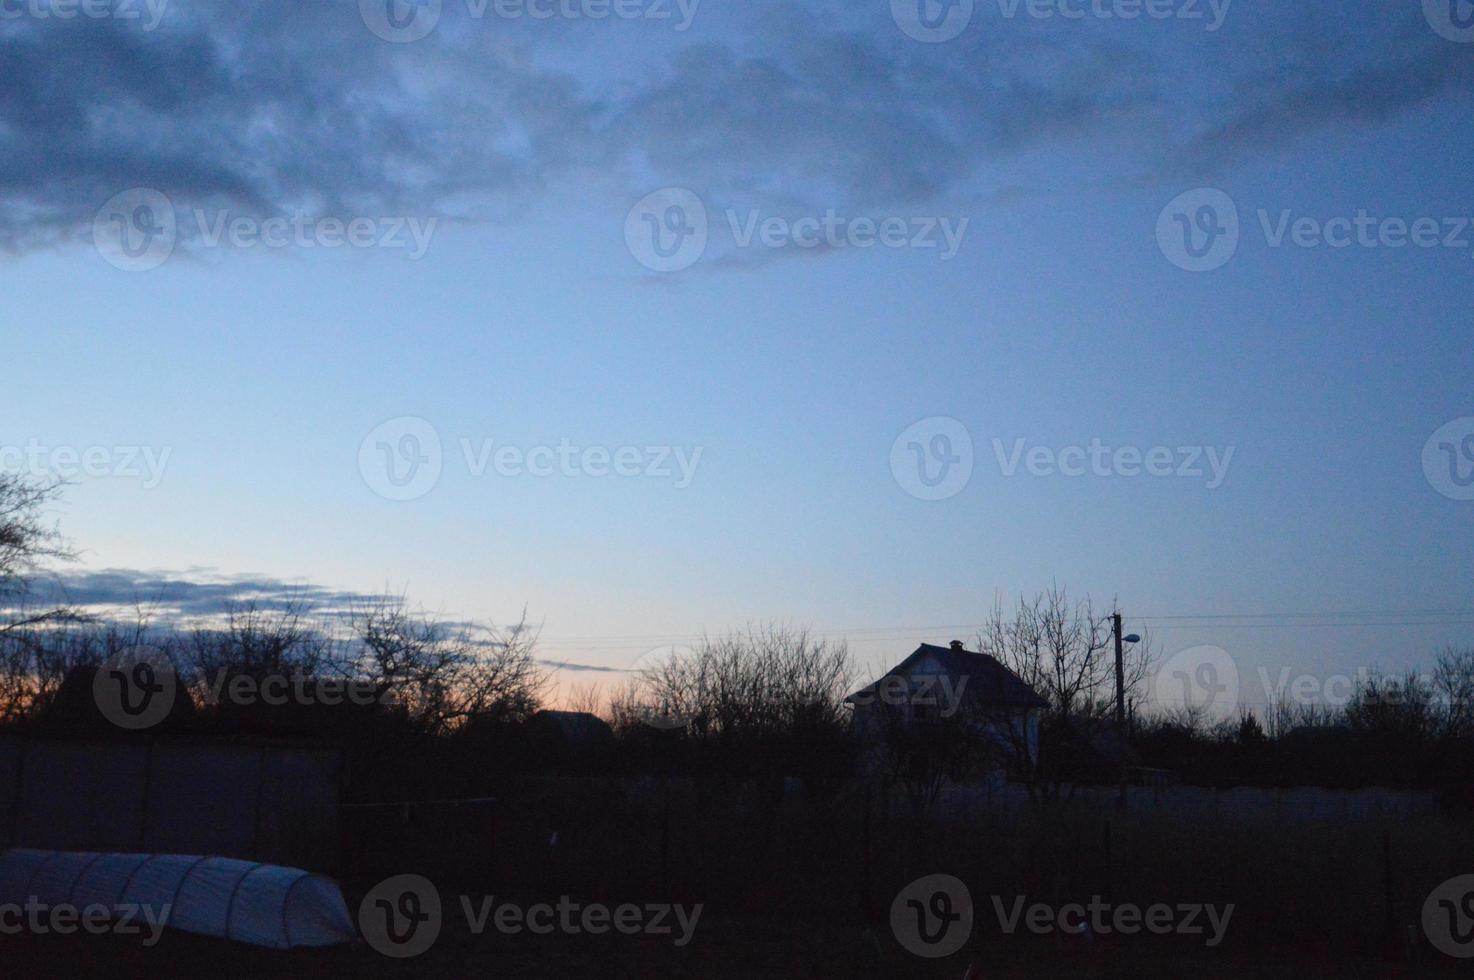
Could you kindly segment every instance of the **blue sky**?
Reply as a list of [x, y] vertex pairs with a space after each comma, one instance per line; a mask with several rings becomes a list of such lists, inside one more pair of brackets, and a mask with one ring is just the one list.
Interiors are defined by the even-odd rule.
[[[983, 618], [994, 601], [1058, 584], [1151, 622], [1162, 654], [1212, 642], [1241, 663], [1321, 674], [1426, 663], [1442, 644], [1469, 641], [1474, 502], [1445, 495], [1423, 471], [1424, 446], [1441, 426], [1471, 416], [1473, 228], [1448, 248], [1273, 245], [1274, 225], [1303, 218], [1435, 219], [1442, 239], [1474, 213], [1473, 44], [1441, 37], [1414, 3], [1296, 9], [1239, 0], [1214, 32], [1195, 21], [1041, 20], [980, 2], [960, 36], [934, 45], [906, 37], [886, 4], [701, 4], [687, 32], [653, 21], [475, 21], [449, 0], [432, 35], [403, 45], [375, 38], [354, 3], [233, 9], [174, 1], [154, 31], [118, 19], [0, 20], [0, 201], [4, 339], [16, 379], [0, 396], [0, 445], [168, 451], [158, 483], [121, 472], [77, 478], [57, 516], [92, 568], [142, 569], [400, 591], [434, 611], [506, 621], [528, 608], [548, 658], [616, 668], [667, 642], [770, 618], [850, 632], [852, 648], [876, 665]], [[435, 218], [428, 249], [211, 246], [193, 225], [194, 210], [233, 217]], [[968, 224], [954, 258], [919, 247], [741, 247], [727, 217], [793, 220], [835, 215]], [[693, 477], [473, 474], [461, 444], [701, 449]], [[1005, 474], [992, 440], [1049, 450], [1090, 445], [1233, 450], [1220, 486], [1205, 476]], [[670, 187], [690, 190], [708, 214], [709, 244], [688, 268], [656, 273], [625, 242], [637, 201]], [[919, 500], [892, 467], [892, 443], [915, 422], [955, 418], [973, 441], [971, 479], [947, 500]], [[1157, 223], [1174, 197], [1203, 187], [1226, 193], [1240, 215], [1237, 250], [1211, 272], [1174, 265]], [[375, 427], [408, 417], [429, 421], [442, 446], [440, 479], [416, 500], [385, 500], [359, 451]], [[133, 187], [165, 194], [181, 225], [168, 260], [143, 272], [117, 268], [92, 219]], [[1464, 610], [1460, 615], [1194, 622], [1161, 616]]]

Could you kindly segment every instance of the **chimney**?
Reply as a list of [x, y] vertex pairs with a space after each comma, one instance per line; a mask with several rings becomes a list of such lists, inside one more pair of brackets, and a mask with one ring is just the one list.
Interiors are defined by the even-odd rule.
[[960, 652], [964, 650], [964, 645], [962, 641], [958, 640], [954, 640], [950, 642], [950, 647], [952, 651]]

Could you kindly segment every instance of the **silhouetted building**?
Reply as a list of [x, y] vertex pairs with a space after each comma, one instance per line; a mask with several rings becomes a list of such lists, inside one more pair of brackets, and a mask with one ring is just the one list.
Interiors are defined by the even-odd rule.
[[1006, 751], [1024, 757], [1014, 760], [1029, 769], [1038, 761], [1039, 719], [1048, 702], [993, 656], [966, 650], [960, 641], [953, 641], [948, 648], [924, 643], [886, 675], [846, 699], [854, 708], [854, 728], [862, 738], [877, 739], [898, 727], [905, 729], [928, 724], [949, 728], [960, 738], [969, 733], [987, 736]]

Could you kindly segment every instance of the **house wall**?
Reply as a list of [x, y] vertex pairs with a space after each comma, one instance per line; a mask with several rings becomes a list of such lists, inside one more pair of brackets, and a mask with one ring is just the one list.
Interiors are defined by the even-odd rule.
[[[999, 717], [979, 720], [978, 725], [1002, 745], [1011, 750], [1023, 745], [1028, 756], [1027, 764], [1031, 769], [1039, 760], [1039, 729], [1040, 713], [1038, 709], [1008, 709]], [[942, 687], [939, 679], [949, 673], [935, 656], [928, 654], [919, 659], [906, 673], [913, 695], [927, 689], [940, 698], [952, 689]], [[854, 705], [853, 724], [857, 733], [866, 738], [879, 738], [885, 730], [885, 712], [892, 707], [877, 701], [871, 703]], [[910, 700], [893, 708], [901, 712], [906, 724], [913, 724], [916, 719], [915, 705]], [[948, 706], [931, 709], [944, 713]]]

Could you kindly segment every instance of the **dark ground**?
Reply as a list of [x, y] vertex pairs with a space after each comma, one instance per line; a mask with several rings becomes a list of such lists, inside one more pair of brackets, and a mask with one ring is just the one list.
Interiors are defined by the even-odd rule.
[[972, 949], [940, 961], [925, 961], [902, 951], [883, 926], [880, 930], [706, 914], [687, 948], [676, 949], [668, 937], [471, 934], [459, 919], [448, 925], [434, 948], [416, 959], [396, 961], [383, 957], [363, 944], [324, 951], [275, 952], [170, 932], [152, 949], [132, 938], [80, 936], [17, 936], [0, 938], [0, 976], [20, 978], [250, 977], [313, 978], [345, 977], [684, 978], [747, 980], [760, 977], [877, 980], [899, 978], [962, 978], [972, 955], [980, 967], [978, 978], [1118, 978], [1122, 980], [1217, 980], [1332, 978], [1339, 980], [1469, 976], [1467, 965], [1425, 951], [1423, 963], [1398, 963], [1375, 958], [1348, 958], [1333, 949], [1320, 954], [1306, 947], [1282, 954], [1216, 949], [1155, 938], [1092, 944], [1042, 939], [997, 946], [975, 935]]

